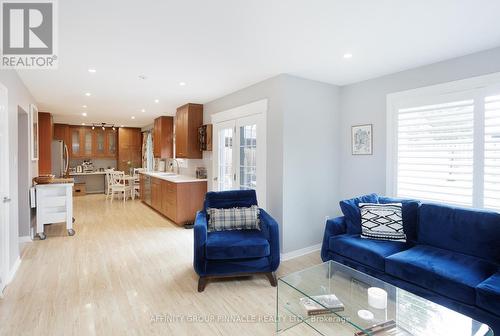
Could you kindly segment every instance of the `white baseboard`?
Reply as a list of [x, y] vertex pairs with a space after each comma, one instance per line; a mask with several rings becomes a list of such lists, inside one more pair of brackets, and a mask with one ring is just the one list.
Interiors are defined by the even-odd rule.
[[307, 254], [321, 250], [321, 248], [322, 244], [320, 243], [315, 245], [304, 248], [289, 252], [281, 254], [281, 261], [284, 261], [296, 258]]
[[32, 242], [33, 241], [30, 236], [20, 236], [18, 242], [19, 240], [20, 245], [22, 243]]
[[6, 278], [5, 285], [5, 286], [9, 284], [13, 279], [21, 263], [21, 259], [22, 258], [18, 257], [14, 264], [8, 273]]

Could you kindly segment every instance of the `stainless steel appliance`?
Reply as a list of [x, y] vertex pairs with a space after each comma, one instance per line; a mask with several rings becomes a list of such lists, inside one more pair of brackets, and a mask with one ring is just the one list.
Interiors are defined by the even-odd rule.
[[67, 145], [61, 140], [52, 140], [51, 151], [52, 173], [57, 177], [64, 177], [67, 175], [69, 166], [69, 154]]

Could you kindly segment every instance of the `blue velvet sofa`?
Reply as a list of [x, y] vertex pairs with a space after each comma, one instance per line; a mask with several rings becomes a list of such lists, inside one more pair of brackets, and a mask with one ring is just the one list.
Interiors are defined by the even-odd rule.
[[[496, 333], [500, 335], [500, 213], [449, 206], [441, 204], [425, 203], [414, 200], [395, 199], [371, 194], [349, 200], [341, 201], [340, 205], [344, 216], [327, 220], [321, 252], [322, 261], [333, 260], [354, 268], [452, 309], [489, 325]], [[386, 203], [401, 202], [404, 230], [407, 236], [407, 242], [380, 241], [360, 238], [361, 226], [361, 216], [358, 207], [359, 202], [368, 203]]]
[[278, 267], [280, 260], [279, 237], [278, 224], [266, 211], [260, 209], [260, 230], [238, 230], [214, 232], [207, 232], [207, 208], [218, 208], [249, 207], [257, 204], [257, 198], [254, 190], [233, 190], [235, 191], [208, 192], [205, 197], [203, 210], [198, 212], [196, 218], [194, 226], [194, 269], [199, 276], [198, 291], [202, 292], [210, 278], [214, 278], [238, 276], [253, 274], [265, 274], [273, 286], [277, 285], [274, 273]]

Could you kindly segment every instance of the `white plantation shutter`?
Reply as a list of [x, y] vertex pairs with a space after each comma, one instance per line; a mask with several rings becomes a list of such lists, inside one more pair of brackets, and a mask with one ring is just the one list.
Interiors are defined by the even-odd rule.
[[497, 210], [500, 210], [500, 95], [487, 97], [485, 99], [485, 117], [484, 172], [484, 207]]
[[474, 99], [448, 102], [440, 104], [397, 109], [397, 180], [396, 190], [397, 196], [472, 206], [473, 202], [474, 112]]

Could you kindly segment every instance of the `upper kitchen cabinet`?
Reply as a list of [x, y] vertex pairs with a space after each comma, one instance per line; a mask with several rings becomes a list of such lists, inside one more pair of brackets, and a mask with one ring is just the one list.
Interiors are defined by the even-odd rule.
[[176, 125], [175, 135], [176, 149], [175, 149], [177, 158], [197, 159], [202, 159], [202, 152], [199, 147], [198, 133], [198, 129], [203, 123], [203, 104], [197, 104], [189, 103], [178, 108], [176, 114], [176, 120], [175, 127]]
[[39, 131], [39, 152], [38, 169], [40, 175], [45, 174], [51, 174], [51, 148], [53, 136], [53, 121], [51, 113], [40, 112], [38, 113]]
[[125, 172], [129, 174], [130, 168], [142, 167], [142, 136], [140, 128], [118, 128], [118, 149], [117, 160], [118, 170]]
[[[66, 125], [62, 125], [58, 124], [54, 129], [55, 134], [54, 139], [64, 140], [67, 144], [70, 151], [70, 157], [75, 158], [91, 159], [92, 158], [116, 158], [117, 152], [117, 131], [108, 128], [104, 130], [100, 127], [93, 130], [91, 127], [75, 126], [70, 126], [67, 132], [65, 128]], [[65, 135], [69, 140], [67, 143], [64, 137]]]
[[68, 146], [68, 150], [71, 143], [71, 135], [70, 126], [67, 124], [56, 124], [58, 123], [54, 124], [53, 139], [56, 140], [62, 140]]
[[117, 153], [117, 131], [112, 129], [107, 128], [103, 131], [102, 128], [96, 128], [93, 132], [93, 139], [94, 157], [105, 158], [115, 158]]
[[153, 153], [155, 158], [159, 158], [166, 159], [173, 157], [173, 117], [162, 116], [154, 120], [153, 139]]

